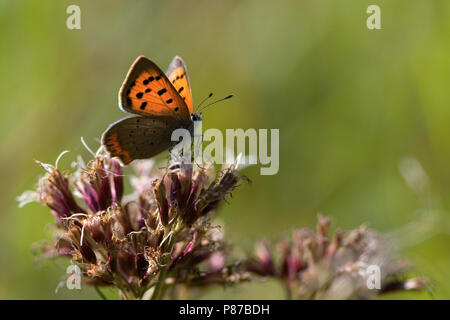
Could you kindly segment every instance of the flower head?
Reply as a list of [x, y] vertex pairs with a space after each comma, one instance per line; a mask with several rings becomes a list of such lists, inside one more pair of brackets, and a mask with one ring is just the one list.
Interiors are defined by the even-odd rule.
[[[230, 246], [224, 238], [221, 228], [211, 224], [212, 214], [244, 178], [236, 170], [239, 161], [220, 170], [209, 164], [198, 166], [181, 162], [172, 163], [166, 168], [158, 169], [151, 160], [138, 161], [134, 166], [135, 172], [130, 178], [132, 191], [124, 197], [124, 173], [118, 160], [98, 152], [87, 165], [79, 158], [74, 172], [60, 171], [59, 167], [38, 162], [46, 171], [35, 191], [28, 191], [18, 198], [22, 205], [34, 200], [46, 205], [56, 218], [53, 240], [35, 245], [34, 249], [46, 258], [68, 258], [79, 267], [86, 284], [118, 288], [121, 298], [132, 299], [150, 297], [154, 299], [171, 298], [186, 298], [198, 289], [217, 284], [230, 285], [251, 280], [259, 276], [277, 279], [282, 282], [290, 298], [331, 299], [369, 298], [387, 291], [421, 289], [425, 284], [422, 278], [406, 278], [407, 265], [394, 259], [386, 239], [364, 225], [349, 232], [337, 231], [331, 236], [329, 232], [330, 220], [320, 215], [315, 231], [306, 228], [296, 229], [288, 236], [274, 243], [263, 241], [256, 244], [255, 251], [242, 261], [232, 260]], [[368, 280], [369, 270], [374, 266], [381, 270], [375, 282], [376, 290], [372, 290]]]
[[[319, 215], [316, 232], [303, 228], [294, 230], [289, 238], [284, 238], [275, 243], [259, 242], [254, 251], [243, 264], [244, 270], [260, 276], [271, 277], [278, 279], [283, 283], [290, 297], [296, 299], [329, 299], [372, 298], [378, 294], [397, 289], [405, 290], [420, 289], [424, 287], [424, 281], [418, 278], [408, 279], [405, 274], [406, 265], [400, 261], [393, 259], [392, 254], [386, 239], [367, 227], [363, 226], [349, 232], [338, 231], [329, 239], [329, 219]], [[376, 288], [378, 281], [380, 286]], [[373, 285], [369, 282], [373, 280]]]
[[[213, 166], [195, 167], [191, 164], [174, 163], [159, 172], [154, 169], [150, 161], [141, 161], [136, 167], [136, 174], [132, 177], [133, 193], [123, 198], [124, 189], [123, 172], [119, 161], [100, 153], [86, 165], [79, 159], [74, 173], [62, 172], [56, 167], [42, 164], [48, 173], [40, 179], [36, 200], [49, 207], [57, 218], [55, 240], [40, 245], [40, 252], [47, 257], [69, 257], [80, 267], [85, 281], [90, 284], [116, 286], [124, 298], [142, 298], [146, 291], [153, 290], [155, 299], [166, 296], [165, 285], [166, 279], [175, 279], [178, 284], [190, 285], [197, 281], [204, 272], [216, 273], [225, 268], [225, 260], [224, 241], [213, 236], [215, 228], [210, 225], [208, 215], [236, 186], [240, 178], [233, 168], [227, 169], [216, 178], [217, 172]], [[202, 266], [207, 266], [202, 272]]]

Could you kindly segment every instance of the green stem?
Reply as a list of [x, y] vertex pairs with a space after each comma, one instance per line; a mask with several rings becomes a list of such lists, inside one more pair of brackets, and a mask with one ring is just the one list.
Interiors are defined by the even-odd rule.
[[159, 275], [151, 300], [158, 300], [163, 298], [165, 290], [165, 281], [171, 256], [172, 256], [172, 252], [175, 242], [176, 236], [181, 227], [181, 223], [178, 221], [174, 231], [168, 240], [168, 241], [163, 252], [167, 255], [163, 258], [162, 265]]
[[94, 286], [94, 287], [96, 291], [103, 300], [108, 300], [107, 298], [101, 291], [98, 287], [99, 286]]

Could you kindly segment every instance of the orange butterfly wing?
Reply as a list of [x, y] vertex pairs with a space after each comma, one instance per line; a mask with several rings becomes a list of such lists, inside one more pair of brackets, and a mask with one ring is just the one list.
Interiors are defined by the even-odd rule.
[[186, 120], [191, 120], [189, 109], [183, 99], [169, 80], [156, 64], [144, 56], [139, 56], [131, 67], [123, 84], [119, 92], [119, 106], [123, 111], [141, 115], [160, 116], [168, 116]]
[[177, 56], [175, 56], [170, 64], [166, 74], [169, 80], [176, 89], [179, 94], [185, 102], [191, 115], [193, 112], [193, 104], [191, 90], [186, 66], [181, 58]]

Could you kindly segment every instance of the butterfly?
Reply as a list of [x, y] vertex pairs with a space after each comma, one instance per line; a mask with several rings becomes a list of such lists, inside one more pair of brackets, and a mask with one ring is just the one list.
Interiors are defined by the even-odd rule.
[[124, 118], [110, 125], [104, 133], [101, 140], [102, 144], [111, 157], [118, 157], [125, 166], [136, 159], [143, 159], [150, 158], [174, 146], [178, 141], [171, 141], [172, 132], [176, 129], [181, 128], [187, 129], [193, 136], [194, 121], [201, 120], [201, 114], [194, 113], [192, 97], [186, 66], [180, 57], [174, 56], [165, 75], [154, 62], [143, 56], [139, 56], [132, 65], [119, 92], [119, 106], [122, 111], [138, 115]]

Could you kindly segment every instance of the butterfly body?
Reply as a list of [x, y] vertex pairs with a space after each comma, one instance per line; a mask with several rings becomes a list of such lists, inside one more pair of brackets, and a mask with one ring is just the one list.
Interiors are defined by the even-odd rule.
[[102, 137], [102, 144], [112, 157], [119, 157], [125, 165], [136, 159], [144, 159], [152, 157], [174, 146], [178, 142], [170, 140], [173, 131], [180, 128], [187, 129], [193, 135], [194, 121], [202, 117], [193, 112], [192, 97], [186, 68], [181, 58], [175, 57], [172, 61], [165, 75], [158, 66], [146, 57], [139, 56], [131, 67], [119, 92], [119, 106], [122, 111], [135, 115], [120, 120], [109, 126]]

